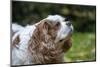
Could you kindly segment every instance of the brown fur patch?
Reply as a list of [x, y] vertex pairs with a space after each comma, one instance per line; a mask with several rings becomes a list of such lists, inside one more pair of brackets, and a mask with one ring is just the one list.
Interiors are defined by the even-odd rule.
[[15, 39], [12, 44], [13, 47], [16, 47], [16, 44], [17, 46], [20, 41], [19, 34]]
[[72, 41], [70, 37], [68, 40], [64, 42], [64, 44], [62, 48], [63, 50], [63, 52], [67, 52], [71, 47], [72, 45]]

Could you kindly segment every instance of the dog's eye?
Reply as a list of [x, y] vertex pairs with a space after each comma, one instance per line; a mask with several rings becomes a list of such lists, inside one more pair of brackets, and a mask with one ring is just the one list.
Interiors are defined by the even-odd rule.
[[60, 22], [57, 22], [56, 26], [59, 26], [60, 24]]
[[62, 40], [64, 39], [60, 40], [60, 42], [64, 41]]

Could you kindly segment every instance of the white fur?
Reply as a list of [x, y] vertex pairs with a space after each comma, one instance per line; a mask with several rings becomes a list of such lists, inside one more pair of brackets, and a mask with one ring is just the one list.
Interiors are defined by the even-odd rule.
[[56, 22], [54, 21], [59, 22], [57, 21], [62, 22], [66, 19], [65, 18], [60, 16], [61, 15], [49, 15], [46, 19], [50, 20]]
[[14, 33], [15, 33], [25, 28], [15, 23], [13, 24], [12, 25], [12, 29]]
[[[38, 25], [39, 23], [36, 24], [31, 26], [22, 27], [18, 25], [16, 27], [16, 24], [13, 24], [12, 26], [13, 30], [18, 31], [14, 36], [13, 35], [12, 42], [13, 42], [15, 38], [19, 35], [20, 41], [17, 47], [20, 49], [14, 48], [12, 50], [12, 65], [20, 65], [25, 64], [23, 65], [27, 64], [31, 64], [31, 57], [27, 54], [29, 54], [28, 51], [28, 43], [31, 37], [34, 32], [35, 28], [36, 29], [35, 25]], [[55, 22], [60, 22], [61, 26], [57, 34], [57, 36], [55, 42], [59, 41], [59, 40], [63, 39], [69, 35], [71, 32], [72, 34], [72, 30], [73, 28], [71, 24], [71, 26], [67, 26], [66, 24], [67, 22], [63, 20], [66, 19], [58, 15], [50, 15], [46, 18], [45, 19]]]

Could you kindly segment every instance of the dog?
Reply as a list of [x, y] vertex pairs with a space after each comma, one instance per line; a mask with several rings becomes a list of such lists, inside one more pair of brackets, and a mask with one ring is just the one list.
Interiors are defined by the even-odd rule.
[[[59, 15], [49, 15], [49, 16], [45, 18], [39, 22], [35, 24], [26, 26], [27, 27], [21, 27], [15, 24], [12, 24], [12, 31], [15, 30], [17, 30], [12, 37], [12, 51], [11, 55], [12, 55], [11, 61], [12, 65], [20, 65], [37, 64], [46, 64], [59, 63], [63, 63], [64, 61], [64, 53], [68, 51], [71, 47], [72, 45], [71, 38], [73, 30], [73, 27], [71, 22], [69, 21], [65, 21], [65, 18]], [[15, 27], [16, 29], [13, 28]]]

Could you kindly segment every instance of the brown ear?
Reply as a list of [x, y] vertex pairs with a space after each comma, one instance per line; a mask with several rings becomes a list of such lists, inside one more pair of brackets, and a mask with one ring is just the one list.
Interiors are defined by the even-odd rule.
[[20, 41], [19, 34], [12, 43], [12, 47], [14, 47], [15, 46], [16, 48], [16, 44], [17, 46]]
[[67, 52], [71, 47], [72, 45], [72, 41], [70, 37], [66, 42], [64, 42], [63, 48], [63, 52]]
[[46, 42], [44, 43], [48, 42], [48, 34], [47, 36], [49, 24], [48, 25], [47, 21], [43, 21], [45, 20], [39, 22], [41, 23], [37, 25], [35, 30], [32, 36], [32, 37], [29, 42], [29, 49], [32, 53], [32, 51], [37, 49], [38, 51], [39, 47], [43, 46], [42, 45], [41, 46], [42, 42]]
[[[42, 22], [38, 25], [37, 26], [29, 42], [29, 44], [28, 48], [29, 52], [33, 58], [38, 59], [40, 57], [40, 58], [43, 56], [39, 55], [38, 55], [39, 57], [37, 58], [36, 54], [40, 54], [42, 53], [43, 54], [47, 54], [49, 50], [53, 50], [55, 48], [52, 46], [56, 46], [52, 43], [54, 42], [52, 41], [50, 36], [46, 33], [48, 33], [49, 24], [45, 21], [46, 22]], [[39, 63], [39, 61], [35, 61], [34, 59], [34, 61]], [[34, 54], [36, 51], [37, 53], [34, 55]], [[39, 52], [40, 52], [41, 53], [39, 53]], [[41, 59], [41, 61], [42, 61], [42, 60]]]
[[48, 22], [50, 21], [46, 20], [44, 20], [40, 21], [40, 24], [38, 25], [37, 26], [39, 32], [41, 33], [45, 33], [46, 34], [47, 33], [49, 28], [50, 28], [50, 24]]

